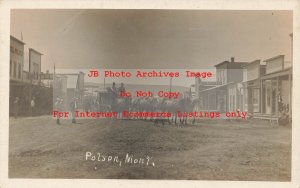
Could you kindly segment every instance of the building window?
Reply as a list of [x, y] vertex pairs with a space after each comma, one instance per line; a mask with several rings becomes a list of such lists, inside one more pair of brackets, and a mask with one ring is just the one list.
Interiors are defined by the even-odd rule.
[[19, 62], [18, 67], [18, 79], [21, 79], [21, 64]]
[[260, 94], [258, 89], [253, 89], [253, 104], [259, 104], [259, 100]]
[[267, 90], [267, 106], [269, 107], [271, 104], [271, 99], [270, 94], [271, 96], [270, 92], [271, 94], [271, 90], [269, 87]]
[[221, 70], [217, 69], [217, 82], [220, 82], [221, 81], [220, 77], [221, 77], [220, 71]]
[[10, 77], [12, 74], [12, 60], [10, 60]]
[[13, 77], [16, 78], [17, 70], [16, 71], [17, 67], [17, 64], [15, 60], [13, 63]]

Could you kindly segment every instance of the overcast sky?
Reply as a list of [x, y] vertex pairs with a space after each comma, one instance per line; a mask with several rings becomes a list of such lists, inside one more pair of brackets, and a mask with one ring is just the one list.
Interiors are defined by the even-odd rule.
[[[78, 68], [82, 69], [97, 68], [207, 68], [235, 56], [235, 61], [252, 61], [256, 59], [266, 59], [281, 54], [286, 55], [286, 60], [291, 61], [291, 41], [289, 35], [292, 31], [292, 11], [227, 11], [181, 10], [11, 10], [11, 34], [20, 39], [22, 33], [26, 48], [31, 47], [43, 53], [42, 62], [42, 71], [49, 69], [52, 73], [54, 61], [57, 68]], [[29, 61], [25, 59], [25, 70]]]

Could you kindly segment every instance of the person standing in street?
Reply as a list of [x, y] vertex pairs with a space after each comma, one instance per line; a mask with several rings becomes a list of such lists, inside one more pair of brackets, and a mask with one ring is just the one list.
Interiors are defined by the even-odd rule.
[[121, 92], [124, 93], [122, 92], [126, 92], [126, 90], [124, 84], [125, 83], [121, 83], [121, 86], [118, 88], [119, 96]]
[[117, 96], [117, 90], [115, 82], [113, 82], [111, 89], [113, 93], [114, 96]]
[[[63, 103], [63, 99], [60, 99], [58, 96], [54, 105], [55, 106], [55, 110], [60, 111], [61, 111], [62, 103]], [[60, 118], [61, 117], [57, 116], [56, 122], [59, 126], [61, 123], [60, 122]]]
[[31, 116], [35, 115], [35, 97], [33, 97], [30, 103], [30, 110]]
[[18, 117], [19, 107], [19, 97], [15, 97], [15, 98], [13, 102], [13, 106], [14, 118], [17, 118]]
[[70, 107], [72, 115], [72, 123], [76, 124], [75, 113], [75, 112], [77, 108], [77, 101], [75, 97], [74, 97], [71, 103], [70, 102]]

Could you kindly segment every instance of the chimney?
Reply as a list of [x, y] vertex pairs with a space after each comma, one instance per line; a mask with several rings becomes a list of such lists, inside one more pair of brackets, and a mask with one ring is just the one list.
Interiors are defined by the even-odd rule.
[[231, 61], [233, 64], [234, 60], [234, 57], [231, 57]]

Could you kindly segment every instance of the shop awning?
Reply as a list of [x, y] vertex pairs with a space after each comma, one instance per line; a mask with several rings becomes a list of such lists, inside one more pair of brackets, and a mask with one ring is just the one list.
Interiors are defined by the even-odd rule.
[[230, 83], [222, 85], [221, 85], [207, 89], [200, 91], [199, 93], [210, 91], [217, 89], [221, 89], [227, 87], [229, 85], [234, 83], [235, 82], [230, 82]]
[[287, 75], [292, 74], [292, 68], [289, 68], [275, 72], [267, 74], [261, 77], [262, 80], [270, 79], [278, 77]]

